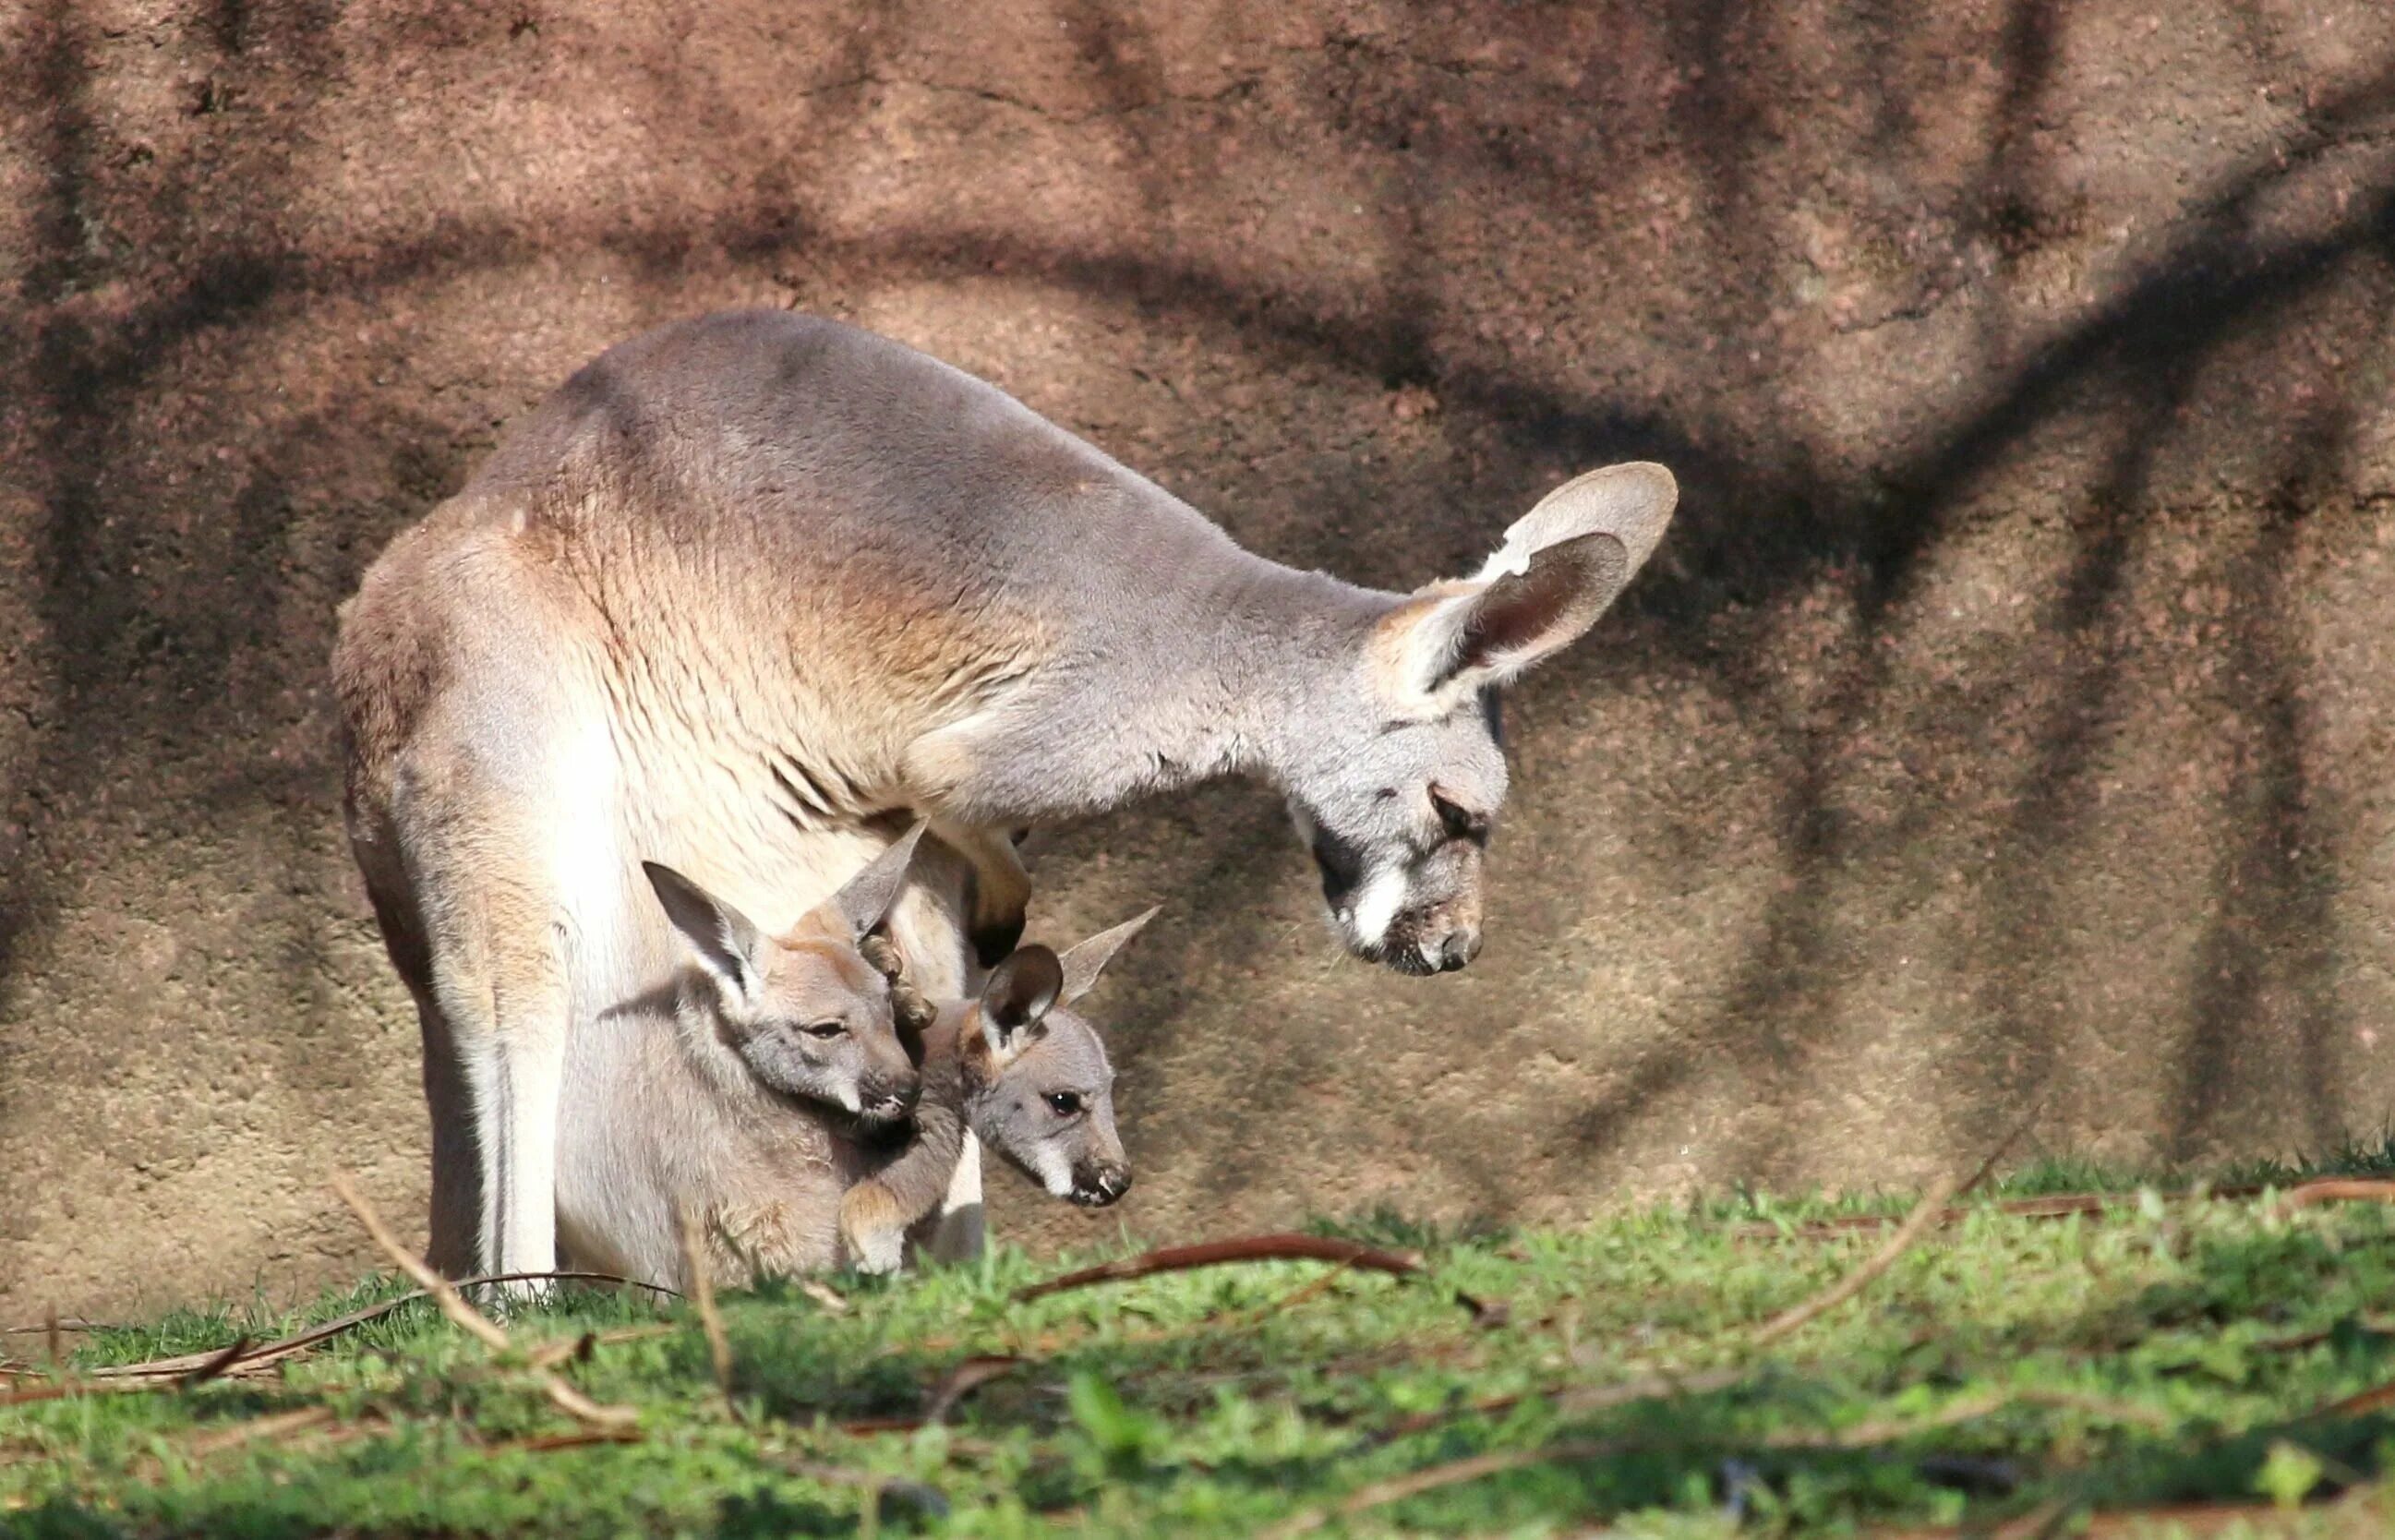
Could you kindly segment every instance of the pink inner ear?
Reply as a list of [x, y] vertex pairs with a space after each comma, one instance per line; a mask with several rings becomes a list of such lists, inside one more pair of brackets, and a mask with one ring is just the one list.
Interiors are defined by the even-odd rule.
[[1474, 606], [1459, 649], [1458, 670], [1528, 661], [1576, 637], [1593, 624], [1624, 586], [1628, 574], [1627, 552], [1619, 538], [1597, 532], [1564, 541], [1532, 556], [1527, 572], [1497, 578]]

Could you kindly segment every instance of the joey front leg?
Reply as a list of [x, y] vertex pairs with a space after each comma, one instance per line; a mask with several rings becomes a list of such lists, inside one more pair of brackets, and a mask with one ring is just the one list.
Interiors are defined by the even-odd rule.
[[991, 967], [1013, 950], [1024, 931], [1032, 885], [1012, 840], [1003, 830], [933, 820], [931, 832], [967, 858], [973, 871], [970, 938], [980, 966]]
[[861, 1272], [879, 1275], [896, 1273], [902, 1265], [907, 1221], [894, 1194], [878, 1179], [869, 1178], [849, 1188], [841, 1200], [840, 1214], [840, 1241], [850, 1265]]
[[893, 1273], [901, 1266], [907, 1231], [937, 1209], [949, 1188], [966, 1134], [959, 1110], [945, 1098], [954, 1095], [953, 1085], [927, 1085], [927, 1099], [918, 1109], [914, 1133], [905, 1148], [880, 1171], [851, 1187], [842, 1196], [840, 1215], [840, 1237], [851, 1264], [863, 1272]]

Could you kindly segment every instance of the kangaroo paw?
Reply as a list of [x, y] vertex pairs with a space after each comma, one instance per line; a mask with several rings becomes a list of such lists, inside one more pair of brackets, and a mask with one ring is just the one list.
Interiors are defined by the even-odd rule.
[[853, 1188], [842, 1199], [840, 1219], [841, 1240], [851, 1266], [862, 1273], [877, 1275], [895, 1274], [903, 1265], [905, 1228], [894, 1201], [875, 1184], [867, 1182]]

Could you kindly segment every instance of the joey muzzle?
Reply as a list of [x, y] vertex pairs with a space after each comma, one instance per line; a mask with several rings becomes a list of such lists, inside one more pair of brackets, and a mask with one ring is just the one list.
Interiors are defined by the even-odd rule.
[[1079, 1206], [1094, 1208], [1108, 1206], [1121, 1198], [1132, 1185], [1132, 1173], [1127, 1162], [1105, 1161], [1080, 1163], [1074, 1166], [1072, 1186], [1068, 1195], [1069, 1201]]
[[910, 1073], [903, 1077], [895, 1075], [879, 1077], [860, 1087], [860, 1119], [869, 1124], [894, 1124], [911, 1117], [920, 1100], [921, 1089], [920, 1077]]

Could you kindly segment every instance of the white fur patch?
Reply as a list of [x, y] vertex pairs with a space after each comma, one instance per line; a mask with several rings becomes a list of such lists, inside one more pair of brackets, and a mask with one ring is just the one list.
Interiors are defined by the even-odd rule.
[[1527, 574], [1533, 551], [1525, 545], [1517, 545], [1510, 541], [1488, 558], [1473, 581], [1486, 584], [1509, 576], [1518, 576]]
[[559, 750], [552, 763], [553, 786], [549, 857], [558, 893], [565, 901], [576, 983], [594, 999], [633, 984], [634, 962], [626, 915], [627, 862], [620, 843], [621, 770], [611, 734], [602, 722], [583, 724]]
[[904, 1231], [894, 1231], [858, 1238], [858, 1255], [852, 1259], [856, 1269], [863, 1273], [876, 1275], [895, 1274], [903, 1262]]
[[1068, 1198], [1074, 1188], [1070, 1162], [1061, 1150], [1052, 1144], [1042, 1143], [1036, 1151], [1034, 1164], [1047, 1191], [1052, 1196], [1060, 1199]]
[[1344, 918], [1355, 944], [1367, 947], [1379, 945], [1408, 896], [1408, 875], [1400, 866], [1379, 867], [1360, 884]]

